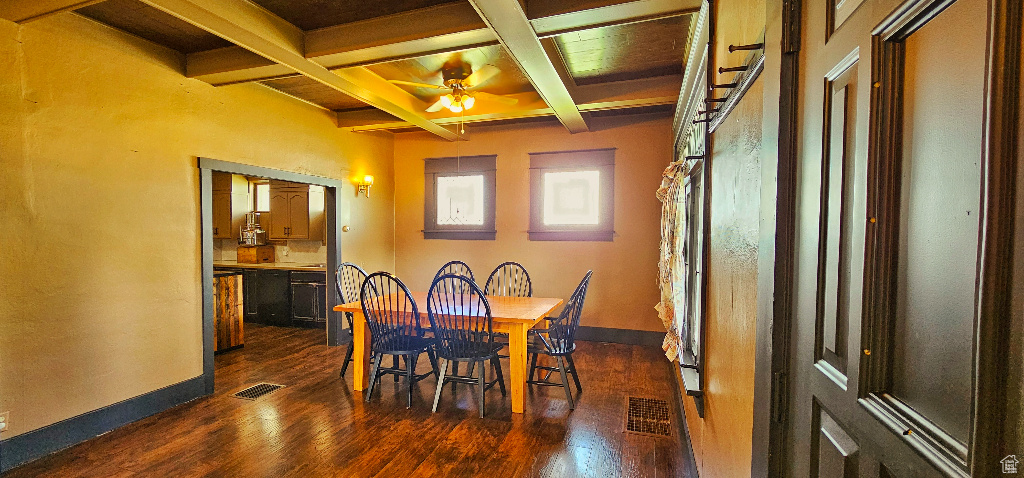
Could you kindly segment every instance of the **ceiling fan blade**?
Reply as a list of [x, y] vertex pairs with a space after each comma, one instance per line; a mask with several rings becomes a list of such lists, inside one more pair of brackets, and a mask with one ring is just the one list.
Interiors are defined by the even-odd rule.
[[422, 88], [445, 89], [449, 89], [443, 86], [416, 82], [412, 82], [399, 80], [388, 80], [390, 83], [404, 85], [413, 86]]
[[440, 99], [434, 103], [425, 110], [428, 112], [437, 112], [443, 109], [445, 107]]
[[514, 105], [518, 103], [519, 99], [505, 96], [497, 95], [484, 92], [474, 92], [473, 95], [480, 99], [487, 101], [491, 101], [508, 105]]
[[499, 69], [491, 65], [484, 65], [465, 78], [462, 83], [468, 88], [473, 88], [481, 86], [491, 79], [501, 71]]

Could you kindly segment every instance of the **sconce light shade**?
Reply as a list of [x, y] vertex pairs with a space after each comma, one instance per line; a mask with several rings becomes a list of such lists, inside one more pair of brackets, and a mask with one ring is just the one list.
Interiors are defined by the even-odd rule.
[[371, 186], [373, 185], [374, 179], [372, 175], [365, 175], [362, 179], [358, 184], [357, 197], [359, 193], [365, 193], [366, 197], [369, 198], [369, 191]]

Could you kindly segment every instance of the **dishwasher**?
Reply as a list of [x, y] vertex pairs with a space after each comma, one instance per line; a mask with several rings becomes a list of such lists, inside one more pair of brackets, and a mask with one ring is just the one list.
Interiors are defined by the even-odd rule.
[[291, 291], [291, 320], [292, 326], [326, 329], [327, 307], [327, 297], [326, 272], [318, 271], [292, 271], [290, 275]]

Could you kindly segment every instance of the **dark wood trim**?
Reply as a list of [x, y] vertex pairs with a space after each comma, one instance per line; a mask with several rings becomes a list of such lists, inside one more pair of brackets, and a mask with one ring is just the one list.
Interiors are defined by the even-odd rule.
[[[612, 241], [614, 237], [615, 173], [615, 148], [554, 152], [530, 153], [530, 228], [528, 232], [529, 240], [534, 241]], [[550, 226], [543, 223], [543, 175], [547, 172], [572, 171], [582, 169], [598, 170], [600, 174], [599, 216], [597, 225], [560, 225]]]
[[973, 407], [969, 471], [972, 476], [994, 476], [999, 472], [997, 462], [1007, 455], [1021, 453], [1021, 403], [1008, 391], [1021, 389], [1021, 378], [1010, 373], [1010, 362], [1022, 358], [1012, 355], [1011, 336], [1019, 316], [1015, 317], [1012, 308], [1013, 281], [1012, 270], [1015, 235], [1016, 200], [1019, 154], [1022, 53], [1022, 30], [1024, 23], [1024, 7], [1019, 0], [991, 0], [989, 11], [988, 65], [985, 96], [985, 122], [983, 130], [983, 227], [980, 242], [979, 292], [977, 297], [974, 380], [975, 384], [975, 403], [985, 405]]
[[[673, 380], [676, 398], [675, 404], [677, 408], [677, 426], [685, 440], [683, 444], [684, 450], [684, 461], [683, 468], [685, 472], [683, 476], [694, 478], [699, 478], [699, 473], [696, 466], [696, 460], [693, 451], [692, 443], [685, 412], [684, 400], [686, 399], [684, 387], [682, 380], [681, 369], [674, 363], [669, 363], [670, 366], [677, 369], [674, 374], [676, 380]], [[702, 414], [702, 406], [700, 409]]]
[[[325, 205], [327, 252], [326, 274], [327, 284], [334, 284], [337, 265], [342, 261], [340, 227], [337, 213], [341, 207], [341, 191], [346, 182], [340, 180], [207, 158], [198, 157], [201, 181], [201, 226], [202, 248], [204, 347], [204, 375], [206, 379], [209, 393], [213, 392], [214, 369], [213, 360], [213, 303], [212, 280], [213, 273], [212, 244], [212, 171], [217, 171], [254, 177], [324, 186], [325, 190]], [[343, 324], [340, 314], [330, 313], [327, 319], [327, 346], [341, 346]], [[341, 303], [336, 292], [327, 295], [328, 310]]]
[[[208, 168], [200, 168], [200, 207], [201, 211], [200, 224], [202, 273], [202, 310], [203, 352], [203, 375], [206, 394], [212, 394], [214, 390], [214, 354], [215, 350], [214, 323], [213, 247], [213, 229], [212, 182], [213, 170]], [[204, 163], [200, 157], [200, 164]]]
[[424, 239], [459, 240], [495, 240], [496, 236], [496, 231], [469, 231], [447, 230], [423, 230]]
[[801, 5], [800, 0], [769, 0], [768, 11], [779, 10], [780, 17], [769, 20], [765, 33], [765, 60], [767, 72], [777, 65], [779, 77], [765, 77], [766, 98], [771, 98], [770, 88], [778, 88], [777, 120], [774, 124], [768, 119], [775, 111], [765, 108], [764, 150], [768, 152], [774, 138], [777, 143], [777, 155], [762, 154], [762, 188], [774, 185], [772, 193], [762, 193], [761, 216], [762, 229], [759, 242], [757, 337], [771, 337], [756, 342], [754, 408], [751, 473], [753, 477], [784, 476], [787, 453], [789, 410], [789, 374], [790, 334], [793, 310], [793, 274], [795, 258], [796, 201], [798, 160], [799, 60]]
[[612, 242], [614, 239], [615, 231], [528, 231], [529, 241], [595, 241]]
[[[496, 167], [497, 155], [478, 155], [462, 157], [428, 158], [424, 160], [424, 239], [463, 240], [494, 240], [496, 224]], [[484, 178], [484, 223], [480, 225], [437, 225], [437, 180], [441, 177], [464, 176], [473, 176], [481, 174]]]
[[665, 332], [639, 330], [584, 326], [578, 326], [575, 339], [588, 341], [613, 343], [633, 345], [661, 347], [665, 336]]
[[198, 165], [200, 169], [207, 169], [241, 175], [316, 185], [339, 188], [345, 183], [341, 180], [287, 171], [232, 162], [203, 157], [198, 157]]
[[209, 394], [203, 375], [67, 419], [2, 441], [2, 453], [0, 453], [0, 472], [5, 472], [17, 466], [93, 438], [130, 423]]

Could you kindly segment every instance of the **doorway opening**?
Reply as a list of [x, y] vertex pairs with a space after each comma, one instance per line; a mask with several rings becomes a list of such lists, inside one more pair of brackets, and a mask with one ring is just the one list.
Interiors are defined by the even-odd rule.
[[200, 181], [203, 314], [204, 383], [207, 394], [214, 391], [215, 353], [226, 353], [244, 347], [246, 325], [252, 330], [268, 327], [312, 329], [322, 330], [326, 346], [339, 345], [342, 324], [339, 315], [331, 312], [339, 302], [333, 287], [336, 269], [341, 259], [339, 213], [343, 181], [199, 157]]

